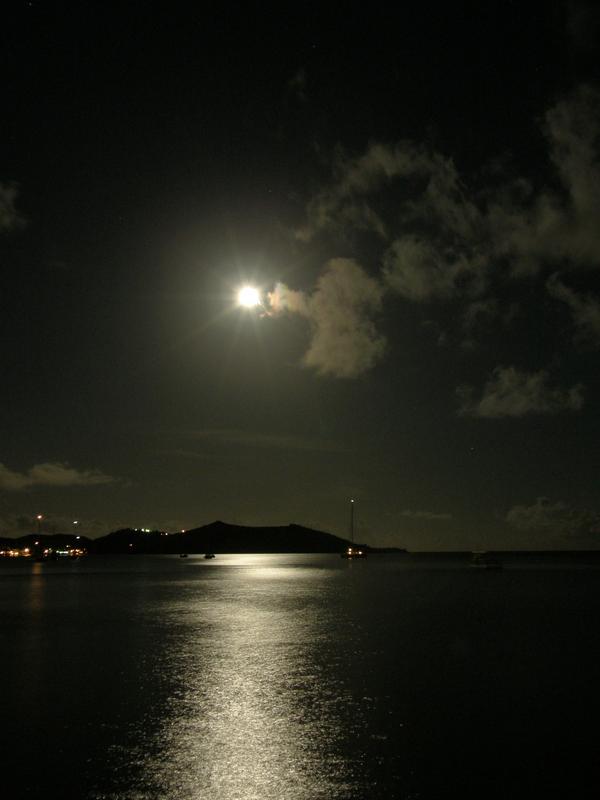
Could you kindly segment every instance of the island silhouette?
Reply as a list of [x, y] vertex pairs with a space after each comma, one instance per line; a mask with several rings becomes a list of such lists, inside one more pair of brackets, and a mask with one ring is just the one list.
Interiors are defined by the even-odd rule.
[[[46, 554], [66, 556], [71, 551], [81, 551], [84, 555], [155, 554], [190, 555], [212, 553], [321, 553], [342, 554], [350, 546], [372, 554], [404, 554], [414, 562], [435, 559], [466, 563], [472, 562], [474, 555], [482, 555], [481, 551], [455, 550], [408, 551], [407, 548], [369, 545], [296, 524], [280, 526], [251, 526], [232, 524], [218, 520], [209, 524], [184, 531], [170, 532], [137, 528], [123, 528], [94, 539], [82, 535], [64, 534], [28, 534], [18, 537], [0, 537], [0, 556], [23, 555], [39, 558]], [[508, 550], [488, 550], [483, 554], [490, 559], [544, 562], [568, 561], [600, 564], [600, 549]]]
[[352, 544], [368, 551], [373, 549], [364, 544], [353, 543], [349, 540], [329, 533], [294, 524], [283, 526], [248, 526], [231, 524], [218, 520], [206, 525], [181, 532], [170, 532], [127, 528], [114, 531], [104, 536], [95, 539], [67, 534], [42, 535], [30, 534], [17, 538], [0, 538], [0, 547], [31, 548], [37, 550], [73, 547], [85, 548], [88, 554], [183, 554], [224, 553], [340, 553]]

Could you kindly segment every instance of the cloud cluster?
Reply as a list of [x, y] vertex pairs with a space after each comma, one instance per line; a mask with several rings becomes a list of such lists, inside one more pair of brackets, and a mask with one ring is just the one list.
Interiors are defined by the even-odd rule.
[[18, 195], [18, 191], [16, 185], [12, 183], [0, 182], [0, 233], [5, 233], [22, 226], [25, 222], [16, 209], [16, 200]]
[[543, 370], [531, 373], [524, 372], [512, 367], [497, 367], [484, 387], [482, 395], [479, 399], [475, 398], [472, 387], [466, 386], [459, 387], [458, 394], [461, 401], [460, 413], [465, 416], [487, 418], [520, 417], [530, 414], [547, 414], [565, 411], [579, 411], [583, 406], [584, 401], [581, 384], [576, 385], [569, 389], [554, 388], [548, 385], [548, 373]]
[[[303, 362], [321, 373], [342, 377], [357, 377], [383, 358], [385, 339], [375, 326], [375, 316], [385, 296], [398, 296], [415, 303], [461, 299], [467, 302], [462, 327], [470, 345], [475, 327], [484, 318], [506, 320], [491, 291], [500, 281], [515, 282], [540, 276], [539, 291], [570, 308], [578, 339], [600, 345], [600, 299], [593, 294], [581, 294], [570, 288], [562, 277], [572, 270], [588, 271], [600, 269], [600, 91], [585, 84], [555, 103], [542, 118], [542, 130], [553, 180], [538, 188], [524, 176], [507, 178], [498, 164], [486, 174], [494, 182], [475, 191], [467, 186], [452, 159], [423, 145], [405, 141], [395, 144], [371, 143], [363, 154], [353, 158], [338, 153], [334, 161], [331, 181], [308, 201], [305, 224], [295, 234], [304, 243], [326, 235], [351, 241], [365, 231], [379, 244], [380, 274], [368, 278], [355, 262], [336, 260], [327, 267], [312, 296], [279, 285], [271, 296], [273, 311], [291, 310], [310, 320], [313, 336]], [[583, 402], [581, 386], [566, 390], [548, 387], [548, 375], [542, 371], [529, 374], [510, 368], [497, 367], [478, 402], [462, 387], [463, 413], [483, 417], [516, 416], [581, 409]], [[354, 267], [331, 267], [338, 262]]]
[[0, 463], [0, 489], [8, 491], [16, 491], [37, 486], [43, 486], [59, 488], [82, 486], [91, 486], [111, 483], [115, 479], [97, 470], [85, 470], [81, 471], [71, 467], [67, 464], [55, 462], [53, 463], [43, 463], [35, 465], [26, 472], [22, 473], [11, 470], [4, 465]]
[[[334, 180], [308, 202], [306, 224], [296, 232], [296, 237], [305, 242], [324, 232], [351, 239], [357, 232], [368, 231], [377, 236], [382, 244], [382, 279], [386, 287], [411, 300], [423, 301], [452, 295], [458, 285], [479, 284], [485, 256], [482, 246], [484, 238], [484, 222], [482, 214], [472, 200], [467, 197], [452, 159], [407, 141], [392, 146], [379, 143], [372, 143], [363, 155], [353, 159], [337, 157], [334, 166]], [[397, 190], [397, 212], [391, 220], [384, 219], [383, 212], [376, 209], [377, 194], [385, 191], [394, 184]]]
[[600, 243], [597, 236], [597, 227], [600, 214], [600, 155], [598, 147], [598, 137], [600, 130], [600, 92], [588, 86], [584, 86], [560, 101], [546, 113], [543, 127], [548, 147], [549, 158], [558, 183], [557, 190], [545, 189], [536, 193], [523, 179], [520, 186], [527, 188], [522, 197], [509, 202], [504, 194], [491, 198], [487, 211], [492, 254], [507, 257], [514, 276], [536, 275], [548, 264], [560, 264], [566, 269], [600, 267]]
[[506, 516], [506, 520], [514, 529], [526, 532], [538, 532], [547, 534], [554, 537], [563, 538], [584, 537], [600, 533], [600, 519], [598, 514], [589, 510], [576, 510], [561, 502], [551, 503], [547, 497], [538, 497], [531, 506], [517, 505], [510, 509]]
[[302, 241], [309, 241], [322, 232], [336, 232], [344, 235], [351, 230], [370, 230], [385, 239], [387, 235], [386, 225], [372, 206], [364, 198], [395, 179], [418, 175], [428, 170], [430, 157], [425, 150], [406, 141], [393, 147], [378, 143], [371, 145], [363, 156], [351, 159], [339, 153], [334, 162], [333, 169], [334, 179], [330, 185], [319, 192], [308, 202], [305, 225], [296, 231], [296, 237]]
[[[600, 268], [600, 239], [597, 234], [600, 211], [600, 91], [584, 85], [546, 111], [543, 123], [549, 162], [554, 171], [557, 188], [536, 191], [528, 179], [521, 177], [500, 181], [494, 188], [469, 192], [451, 158], [406, 141], [393, 146], [377, 143], [371, 144], [363, 155], [353, 159], [336, 158], [332, 183], [308, 202], [305, 225], [296, 234], [305, 242], [322, 232], [347, 235], [366, 229], [378, 235], [382, 242], [383, 278], [392, 290], [411, 300], [424, 301], [454, 293], [481, 294], [488, 284], [488, 273], [504, 262], [514, 277], [538, 274], [549, 263], [574, 268]], [[395, 214], [387, 220], [377, 208], [377, 194], [394, 183], [397, 189]]]
[[278, 284], [267, 299], [270, 313], [294, 312], [304, 316], [309, 322], [311, 329], [311, 337], [308, 349], [303, 358], [303, 363], [320, 374], [343, 378], [354, 378], [371, 369], [383, 356], [386, 345], [385, 339], [378, 331], [374, 319], [382, 306], [383, 288], [380, 283], [369, 276], [355, 260], [338, 258], [330, 261], [316, 283], [314, 291], [310, 294], [291, 290], [283, 284]]
[[454, 293], [455, 281], [460, 265], [439, 252], [430, 241], [413, 235], [406, 235], [394, 241], [383, 256], [383, 274], [385, 282], [393, 291], [410, 300], [423, 301], [437, 297], [444, 298], [450, 297]]

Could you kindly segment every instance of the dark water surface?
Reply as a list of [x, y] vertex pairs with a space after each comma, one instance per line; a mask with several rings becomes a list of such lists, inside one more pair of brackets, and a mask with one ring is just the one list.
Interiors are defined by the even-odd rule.
[[230, 555], [207, 561], [200, 557], [90, 557], [75, 563], [0, 564], [2, 743], [4, 797], [145, 800], [162, 797], [177, 800], [358, 800], [362, 798], [515, 797], [596, 797], [600, 791], [599, 739], [600, 570], [576, 565], [509, 565], [502, 571], [471, 570], [465, 564], [376, 555], [363, 562], [347, 562], [335, 556], [277, 555]]

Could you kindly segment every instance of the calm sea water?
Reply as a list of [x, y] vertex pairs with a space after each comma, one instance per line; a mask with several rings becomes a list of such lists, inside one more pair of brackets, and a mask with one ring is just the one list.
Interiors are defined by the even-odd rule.
[[600, 790], [598, 757], [600, 613], [599, 569], [571, 566], [508, 565], [503, 571], [476, 571], [462, 564], [385, 555], [350, 563], [334, 556], [278, 555], [228, 555], [209, 562], [200, 557], [93, 557], [70, 564], [0, 564], [3, 796], [9, 798], [80, 798], [84, 800], [201, 800], [343, 800], [452, 797], [596, 797]]

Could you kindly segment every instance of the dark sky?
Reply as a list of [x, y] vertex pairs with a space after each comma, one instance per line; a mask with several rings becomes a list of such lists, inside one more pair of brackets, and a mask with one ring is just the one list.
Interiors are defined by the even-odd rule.
[[[299, 523], [346, 535], [350, 497], [356, 498], [356, 536], [371, 543], [421, 548], [598, 547], [600, 284], [600, 70], [597, 65], [600, 13], [582, 2], [413, 4], [305, 4], [271, 13], [263, 4], [205, 4], [190, 12], [181, 5], [42, 3], [9, 3], [0, 34], [3, 112], [0, 130], [0, 250], [2, 373], [0, 388], [0, 531], [11, 536], [30, 530], [40, 512], [47, 531], [79, 528], [94, 536], [125, 525], [176, 530], [220, 519], [243, 524]], [[237, 289], [246, 283], [261, 289], [262, 307], [246, 310], [236, 304]]]

